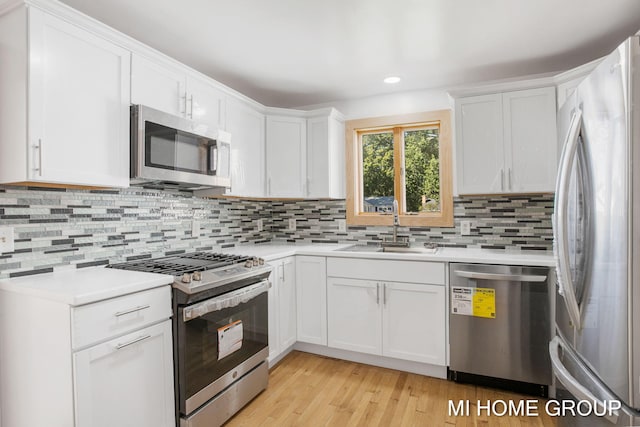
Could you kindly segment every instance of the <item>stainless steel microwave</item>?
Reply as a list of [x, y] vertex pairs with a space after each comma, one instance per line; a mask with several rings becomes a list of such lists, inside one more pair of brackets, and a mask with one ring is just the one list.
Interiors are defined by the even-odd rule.
[[193, 190], [214, 187], [230, 188], [230, 134], [226, 132], [142, 105], [132, 105], [131, 110], [131, 184], [150, 183], [167, 184]]

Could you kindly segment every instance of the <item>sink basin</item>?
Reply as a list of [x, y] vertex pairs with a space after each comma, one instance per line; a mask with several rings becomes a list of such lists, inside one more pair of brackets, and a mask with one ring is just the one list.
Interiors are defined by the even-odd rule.
[[432, 248], [428, 247], [397, 247], [389, 246], [381, 248], [381, 252], [392, 253], [406, 253], [429, 254], [435, 254], [439, 248], [435, 247]]
[[336, 249], [341, 251], [358, 252], [374, 252], [397, 253], [430, 254], [435, 254], [439, 248], [435, 247], [406, 247], [388, 246], [384, 247], [369, 245], [356, 245], [358, 244], [340, 249]]
[[358, 244], [344, 248], [340, 249], [336, 249], [340, 251], [359, 252], [382, 252], [383, 250], [384, 249], [378, 246], [366, 245], [356, 245]]

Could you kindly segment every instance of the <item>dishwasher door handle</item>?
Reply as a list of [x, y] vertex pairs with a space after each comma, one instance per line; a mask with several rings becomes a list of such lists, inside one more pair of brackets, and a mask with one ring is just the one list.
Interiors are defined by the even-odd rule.
[[503, 280], [507, 281], [528, 282], [544, 282], [548, 279], [546, 275], [532, 275], [510, 274], [489, 273], [475, 272], [466, 271], [460, 270], [455, 270], [454, 273], [458, 276], [471, 279], [486, 280]]

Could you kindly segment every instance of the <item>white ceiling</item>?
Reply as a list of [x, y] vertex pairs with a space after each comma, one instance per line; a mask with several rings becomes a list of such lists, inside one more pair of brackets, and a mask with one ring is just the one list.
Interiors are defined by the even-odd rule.
[[[569, 69], [607, 54], [622, 40], [640, 29], [640, 0], [269, 0], [62, 0], [67, 4], [141, 41], [266, 105], [284, 107], [291, 107], [359, 98], [398, 91], [449, 87], [458, 85]], [[381, 80], [388, 75], [402, 76], [402, 82], [394, 86], [384, 85]]]

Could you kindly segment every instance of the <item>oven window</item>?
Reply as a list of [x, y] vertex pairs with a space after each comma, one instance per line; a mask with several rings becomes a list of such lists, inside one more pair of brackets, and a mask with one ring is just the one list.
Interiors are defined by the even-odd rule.
[[[178, 376], [186, 382], [182, 386], [186, 394], [185, 399], [189, 398], [226, 373], [230, 371], [261, 350], [268, 346], [268, 334], [267, 293], [265, 292], [247, 302], [237, 306], [209, 313], [179, 325], [185, 331], [184, 340], [181, 344], [181, 356], [184, 355], [184, 363], [180, 362], [180, 369], [184, 369], [184, 375]], [[219, 345], [220, 335], [219, 330], [227, 330], [232, 341], [237, 339], [240, 333], [242, 337], [241, 343], [238, 349], [228, 343]]]
[[213, 174], [211, 170], [213, 165], [209, 165], [217, 141], [167, 127], [148, 121], [145, 124], [145, 166], [201, 174]]

